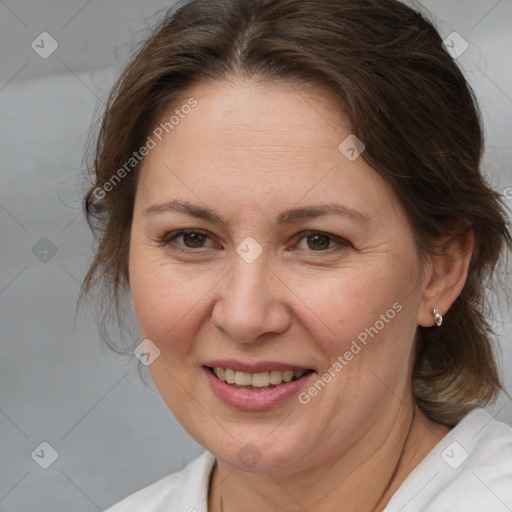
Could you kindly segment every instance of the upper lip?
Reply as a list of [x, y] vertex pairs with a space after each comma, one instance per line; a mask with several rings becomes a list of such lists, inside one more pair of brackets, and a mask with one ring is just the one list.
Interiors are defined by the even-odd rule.
[[251, 373], [257, 373], [267, 371], [306, 370], [311, 369], [310, 367], [289, 363], [285, 363], [274, 361], [263, 361], [251, 363], [243, 362], [231, 359], [225, 360], [213, 360], [205, 362], [204, 365], [210, 367], [217, 367], [233, 369], [233, 370]]

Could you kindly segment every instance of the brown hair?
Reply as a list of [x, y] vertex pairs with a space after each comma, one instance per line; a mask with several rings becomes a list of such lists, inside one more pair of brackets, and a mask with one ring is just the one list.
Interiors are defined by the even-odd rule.
[[479, 169], [484, 146], [480, 115], [474, 94], [457, 65], [444, 48], [439, 34], [424, 14], [396, 0], [193, 0], [168, 12], [119, 77], [108, 98], [94, 150], [92, 184], [84, 200], [85, 215], [100, 244], [82, 285], [81, 300], [96, 283], [102, 285], [108, 311], [119, 311], [122, 296], [128, 289], [128, 266], [130, 227], [140, 162], [112, 187], [105, 187], [117, 169], [121, 168], [144, 143], [161, 116], [182, 99], [192, 84], [239, 75], [265, 80], [284, 79], [327, 86], [339, 97], [355, 135], [367, 145], [362, 157], [393, 186], [407, 212], [422, 255], [433, 252], [436, 240], [468, 225], [475, 231], [475, 246], [465, 287], [449, 311], [441, 328], [418, 327], [416, 357], [413, 370], [415, 401], [431, 419], [453, 425], [472, 408], [495, 399], [501, 387], [491, 344], [491, 329], [487, 319], [485, 287], [491, 280], [504, 249], [512, 245], [500, 196], [487, 185]]

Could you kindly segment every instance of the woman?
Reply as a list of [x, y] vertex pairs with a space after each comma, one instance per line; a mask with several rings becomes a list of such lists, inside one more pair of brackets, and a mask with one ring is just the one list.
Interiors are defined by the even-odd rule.
[[471, 90], [431, 24], [421, 14], [394, 0], [194, 0], [171, 12], [123, 72], [108, 101], [96, 149], [93, 184], [85, 199], [85, 211], [100, 243], [83, 285], [85, 294], [95, 282], [104, 282], [114, 310], [128, 291], [144, 343], [135, 351], [148, 367], [165, 402], [189, 434], [207, 450], [184, 469], [123, 500], [110, 511], [373, 511], [510, 510], [512, 506], [512, 431], [479, 408], [495, 398], [501, 387], [492, 353], [490, 330], [483, 308], [483, 285], [512, 241], [498, 194], [490, 189], [479, 172], [483, 141], [477, 106]]

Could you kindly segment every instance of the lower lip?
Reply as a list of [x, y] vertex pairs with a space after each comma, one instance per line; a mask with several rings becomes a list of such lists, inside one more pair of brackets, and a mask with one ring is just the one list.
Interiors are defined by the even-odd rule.
[[241, 410], [250, 411], [262, 411], [276, 407], [289, 400], [300, 392], [314, 372], [305, 375], [299, 379], [282, 384], [273, 388], [262, 390], [258, 390], [238, 388], [232, 386], [220, 380], [207, 368], [203, 367], [203, 370], [209, 382], [214, 393], [221, 401], [230, 406]]

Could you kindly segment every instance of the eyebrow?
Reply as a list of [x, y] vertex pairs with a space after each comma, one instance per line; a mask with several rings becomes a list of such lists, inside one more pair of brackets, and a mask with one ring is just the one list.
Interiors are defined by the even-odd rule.
[[[330, 204], [313, 205], [289, 209], [282, 212], [276, 217], [275, 224], [279, 226], [283, 225], [296, 223], [300, 221], [330, 215], [337, 215], [347, 217], [362, 222], [369, 222], [369, 217], [363, 213], [339, 203], [328, 203]], [[172, 200], [166, 202], [152, 205], [143, 210], [142, 215], [146, 216], [154, 214], [172, 211], [203, 219], [209, 221], [223, 224], [229, 228], [229, 223], [209, 208], [193, 204], [185, 201]]]

